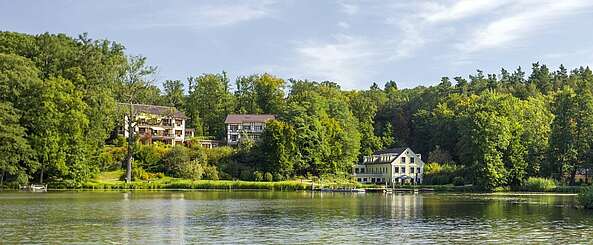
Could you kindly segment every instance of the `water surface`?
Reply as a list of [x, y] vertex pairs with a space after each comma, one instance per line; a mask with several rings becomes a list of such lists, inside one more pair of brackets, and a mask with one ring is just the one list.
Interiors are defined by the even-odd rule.
[[361, 194], [339, 193], [283, 192], [174, 192], [165, 191], [161, 192], [64, 192], [30, 193], [8, 192], [0, 193], [0, 244], [19, 243], [50, 243], [54, 244], [73, 243], [151, 244], [156, 243], [214, 243], [218, 244], [257, 243], [284, 244], [320, 243], [389, 243], [394, 244], [417, 243], [473, 243], [480, 241], [487, 243], [593, 243], [593, 212], [574, 208], [576, 196], [567, 195], [484, 195], [450, 194]]

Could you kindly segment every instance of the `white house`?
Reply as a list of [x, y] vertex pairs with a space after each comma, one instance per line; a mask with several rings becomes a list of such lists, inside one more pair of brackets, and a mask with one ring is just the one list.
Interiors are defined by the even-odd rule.
[[[185, 143], [186, 138], [186, 120], [187, 118], [184, 113], [179, 111], [173, 107], [151, 105], [139, 104], [132, 104], [135, 116], [134, 123], [134, 131], [139, 136], [141, 143], [150, 144], [154, 142], [162, 142], [165, 144], [173, 145]], [[128, 137], [128, 117], [127, 114], [124, 118], [124, 122], [121, 131], [124, 137]], [[131, 105], [123, 103], [119, 103], [118, 106], [123, 107], [127, 109]]]
[[241, 141], [241, 137], [245, 136], [249, 137], [254, 140], [258, 140], [261, 134], [265, 128], [267, 121], [275, 119], [275, 115], [263, 114], [229, 114], [226, 118], [225, 122], [227, 131], [226, 140], [228, 145], [236, 145]]
[[422, 183], [422, 178], [424, 171], [424, 163], [421, 158], [421, 155], [414, 153], [409, 147], [405, 147], [401, 148], [395, 148], [377, 151], [373, 153], [373, 155], [363, 157], [362, 163], [354, 166], [353, 175], [359, 183], [372, 183], [392, 185], [406, 183]]

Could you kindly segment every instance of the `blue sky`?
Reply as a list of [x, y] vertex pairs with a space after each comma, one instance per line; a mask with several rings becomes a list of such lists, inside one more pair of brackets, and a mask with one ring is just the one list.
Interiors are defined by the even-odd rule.
[[130, 54], [138, 54], [148, 57], [150, 63], [159, 67], [158, 80], [173, 79], [185, 80], [187, 76], [224, 71], [233, 76], [267, 72], [286, 78], [336, 81], [347, 89], [367, 89], [372, 82], [383, 84], [389, 80], [395, 80], [401, 88], [435, 84], [444, 76], [466, 76], [478, 69], [497, 74], [501, 67], [513, 69], [520, 65], [528, 71], [532, 62], [540, 61], [555, 68], [561, 63], [571, 68], [593, 64], [593, 0], [528, 0], [384, 1], [255, 0], [251, 1], [126, 1], [22, 0], [16, 1], [0, 0], [0, 30], [30, 33], [59, 32], [75, 36], [86, 31], [94, 39], [105, 38], [123, 43]]

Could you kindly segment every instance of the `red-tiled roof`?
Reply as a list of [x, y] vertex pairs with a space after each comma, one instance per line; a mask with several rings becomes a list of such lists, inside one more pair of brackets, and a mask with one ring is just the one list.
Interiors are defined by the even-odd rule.
[[264, 123], [270, 120], [276, 119], [274, 115], [266, 114], [258, 114], [260, 115], [254, 114], [230, 114], [226, 116], [225, 124], [234, 124], [250, 122], [259, 122]]

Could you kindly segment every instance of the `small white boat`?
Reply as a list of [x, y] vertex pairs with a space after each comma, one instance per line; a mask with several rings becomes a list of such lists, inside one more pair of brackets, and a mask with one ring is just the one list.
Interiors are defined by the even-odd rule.
[[47, 185], [36, 184], [32, 184], [28, 186], [19, 186], [21, 190], [24, 190], [34, 192], [46, 192], [47, 190]]

